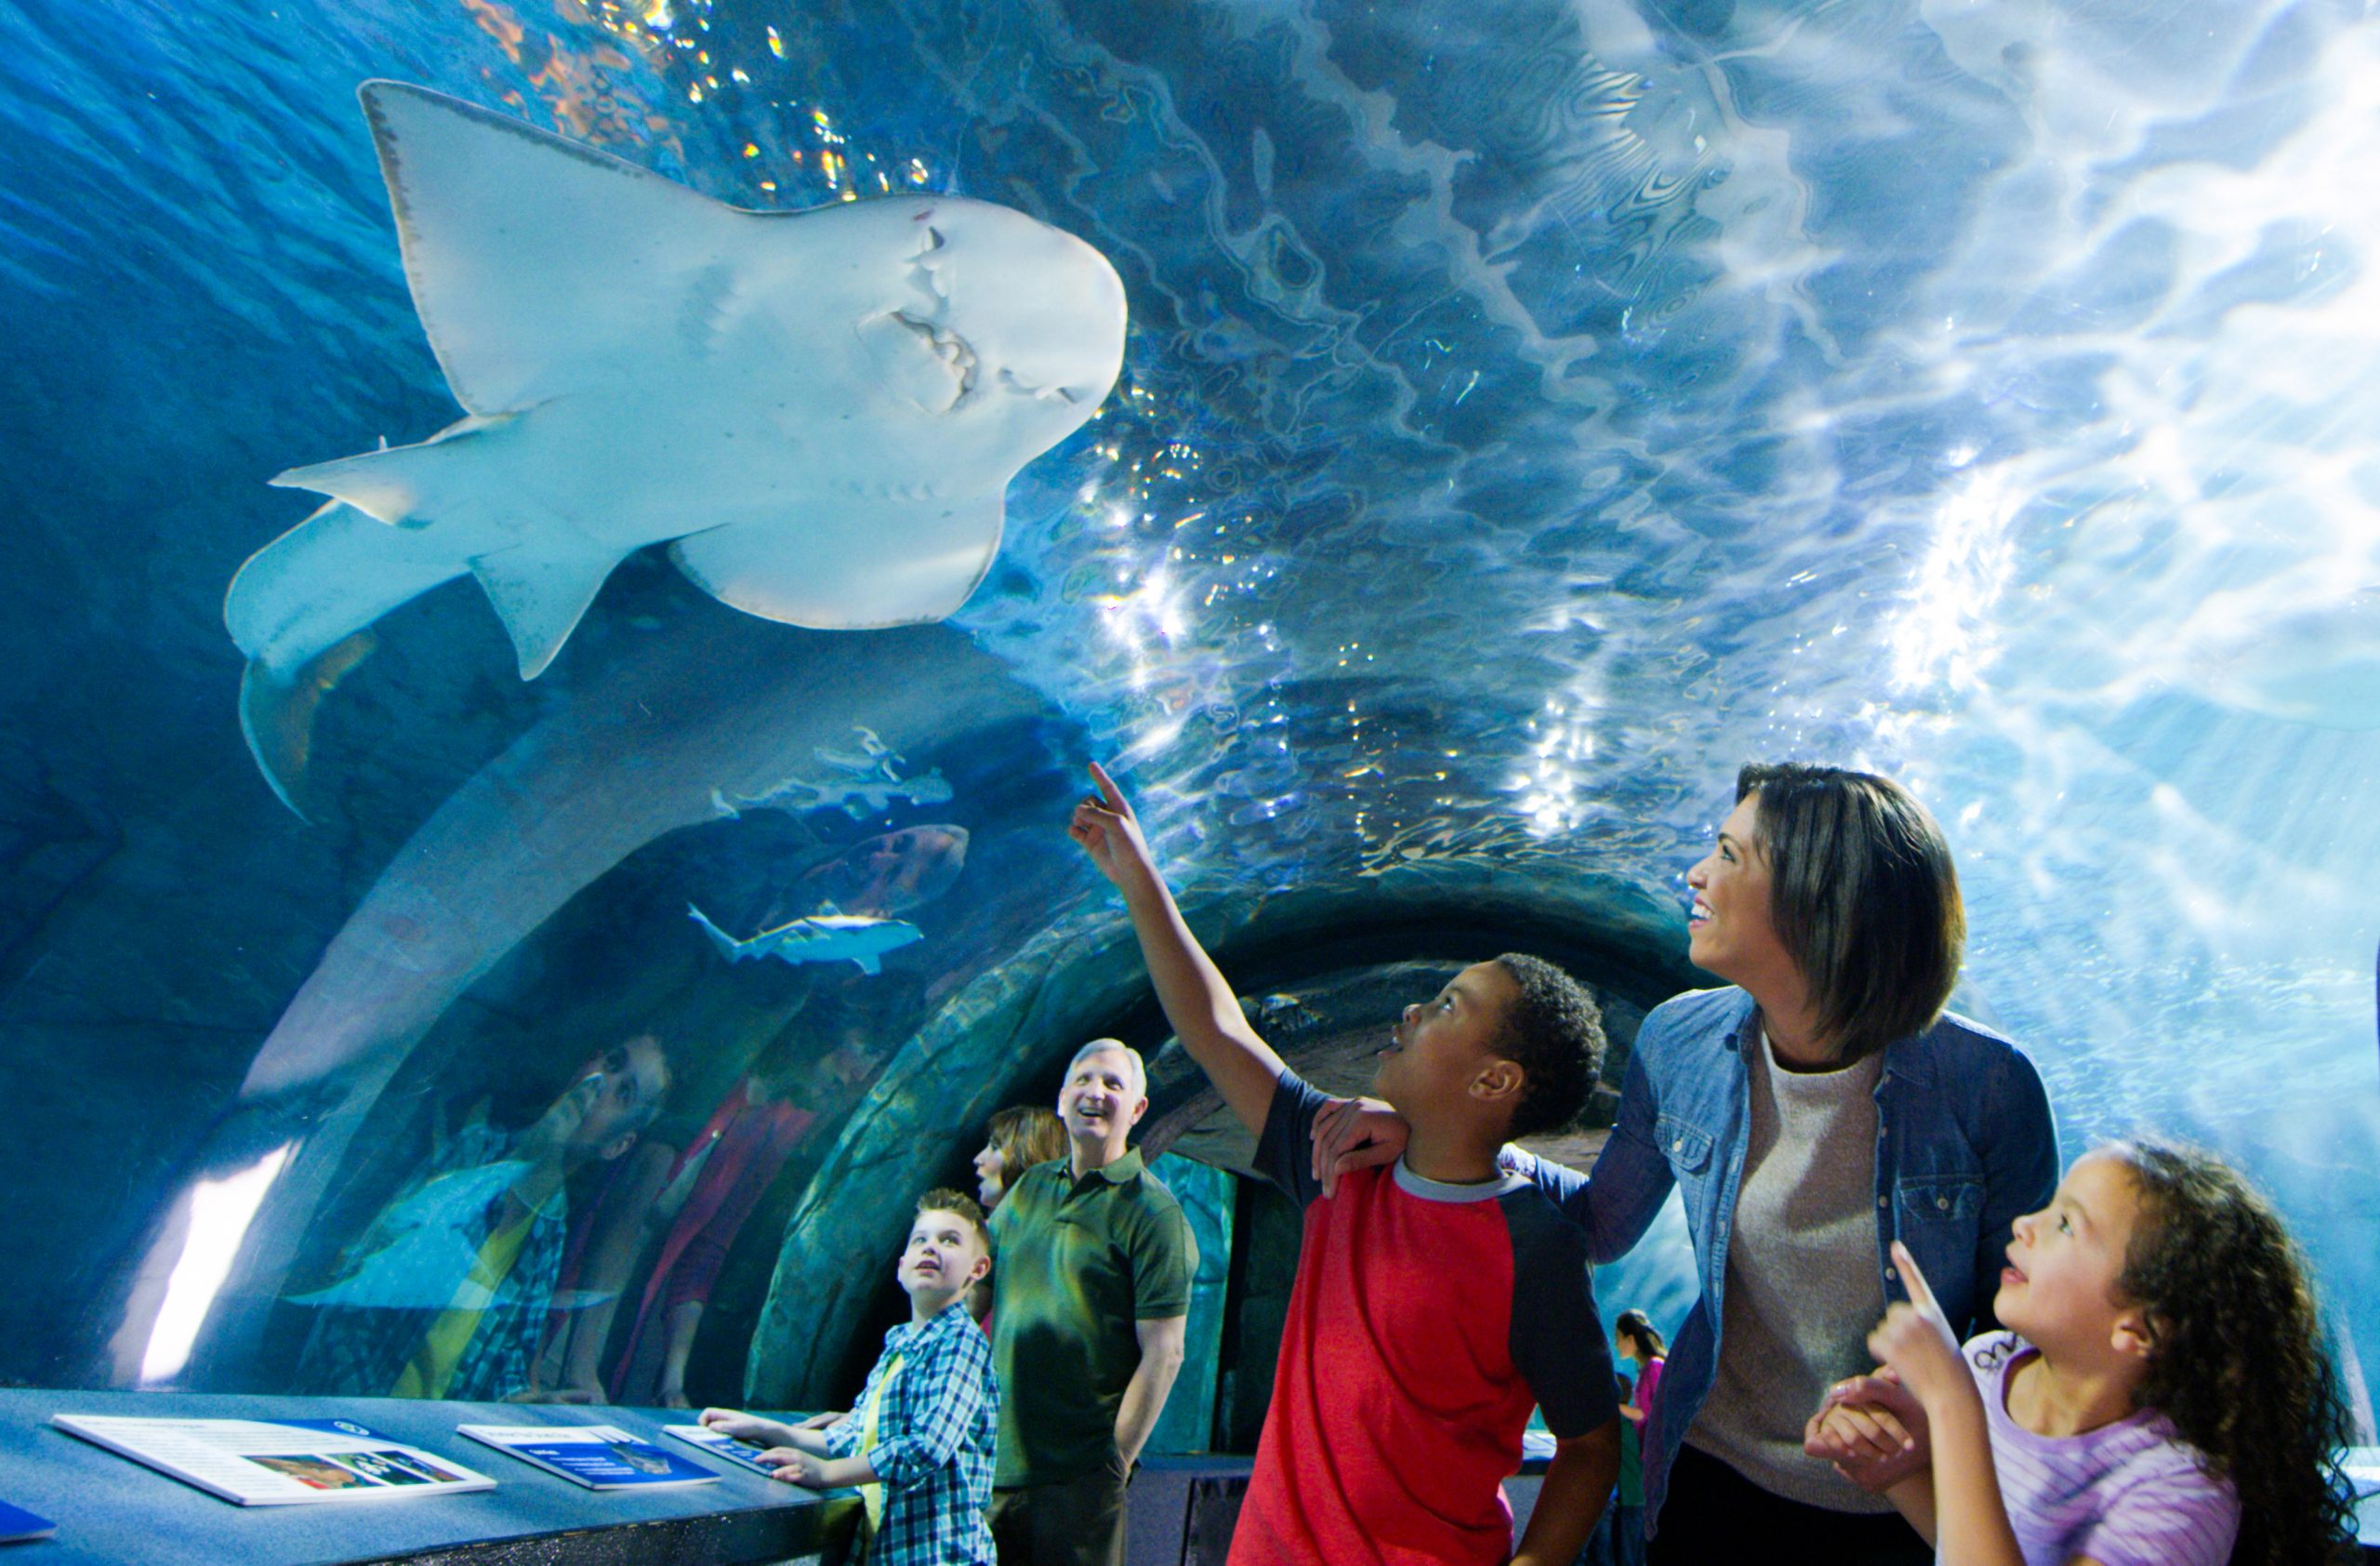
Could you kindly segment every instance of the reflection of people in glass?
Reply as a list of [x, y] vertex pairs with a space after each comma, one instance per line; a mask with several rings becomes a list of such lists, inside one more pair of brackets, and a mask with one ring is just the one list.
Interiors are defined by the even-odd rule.
[[803, 1071], [755, 1071], [738, 1083], [674, 1167], [659, 1205], [675, 1214], [646, 1284], [633, 1327], [615, 1365], [611, 1383], [624, 1389], [634, 1380], [645, 1334], [656, 1316], [666, 1332], [656, 1399], [663, 1407], [688, 1408], [683, 1378], [700, 1320], [730, 1248], [751, 1214], [817, 1117], [798, 1099], [813, 1096], [798, 1089]]
[[301, 1387], [330, 1394], [491, 1400], [523, 1391], [565, 1245], [567, 1178], [591, 1162], [616, 1159], [631, 1146], [668, 1094], [669, 1068], [657, 1040], [634, 1038], [588, 1063], [532, 1125], [512, 1135], [476, 1121], [444, 1142], [345, 1256], [338, 1281], [297, 1301], [322, 1307], [298, 1373]]
[[[654, 1144], [667, 1161], [640, 1190], [607, 1189], [583, 1255], [565, 1261], [566, 1286], [598, 1298], [585, 1311], [557, 1312], [543, 1362], [549, 1380], [560, 1364], [559, 1387], [548, 1395], [561, 1400], [601, 1402], [618, 1398], [685, 1408], [684, 1373], [703, 1311], [731, 1245], [816, 1118], [815, 1065], [803, 1049], [782, 1046], [734, 1086], [681, 1153]], [[641, 1295], [628, 1294], [635, 1309], [607, 1383], [599, 1379], [598, 1361], [631, 1267], [657, 1233], [661, 1237]]]
[[[814, 1002], [732, 1089], [699, 1130], [681, 1134], [682, 1153], [658, 1132], [610, 1185], [589, 1231], [564, 1258], [562, 1289], [588, 1301], [587, 1309], [554, 1310], [539, 1366], [547, 1400], [689, 1406], [683, 1382], [707, 1301], [739, 1233], [814, 1127], [844, 1112], [876, 1077], [888, 1041], [904, 1036], [909, 1002], [871, 979], [865, 1007], [842, 997]], [[613, 1333], [615, 1310], [628, 1318], [622, 1333]]]

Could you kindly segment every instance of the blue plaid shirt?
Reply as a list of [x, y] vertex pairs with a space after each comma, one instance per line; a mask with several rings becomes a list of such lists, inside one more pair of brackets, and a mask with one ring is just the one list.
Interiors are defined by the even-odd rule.
[[867, 1410], [893, 1361], [901, 1361], [900, 1371], [883, 1388], [877, 1413], [876, 1446], [865, 1454], [884, 1486], [884, 1513], [867, 1557], [871, 1566], [992, 1566], [995, 1548], [985, 1514], [991, 1493], [999, 1396], [989, 1340], [960, 1300], [924, 1323], [901, 1324], [888, 1332], [882, 1352], [851, 1413], [823, 1432], [832, 1456], [859, 1455]]

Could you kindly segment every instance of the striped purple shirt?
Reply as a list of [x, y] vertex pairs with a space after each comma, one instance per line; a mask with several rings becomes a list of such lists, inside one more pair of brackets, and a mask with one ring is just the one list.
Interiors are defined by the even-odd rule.
[[2007, 1376], [2033, 1349], [2013, 1333], [1996, 1332], [1971, 1339], [1964, 1350], [1988, 1412], [1991, 1449], [2003, 1502], [2027, 1566], [2065, 1566], [2080, 1556], [2108, 1566], [2226, 1566], [2239, 1526], [2239, 1502], [2230, 1481], [2209, 1473], [2162, 1413], [2146, 1409], [2108, 1426], [2071, 1437], [2044, 1437], [2023, 1428], [2006, 1413]]

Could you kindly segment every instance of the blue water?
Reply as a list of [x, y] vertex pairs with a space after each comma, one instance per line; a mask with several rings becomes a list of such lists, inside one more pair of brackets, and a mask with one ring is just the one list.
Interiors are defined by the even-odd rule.
[[[94, 1379], [174, 1193], [231, 1167], [218, 1130], [261, 1043], [393, 855], [490, 758], [652, 645], [719, 625], [718, 610], [633, 562], [548, 681], [524, 688], [484, 604], [455, 586], [386, 619], [371, 662], [324, 703], [311, 825], [281, 810], [242, 749], [220, 592], [241, 560], [306, 514], [273, 471], [434, 431], [456, 413], [412, 312], [355, 83], [412, 80], [587, 140], [739, 206], [786, 208], [919, 187], [1009, 203], [1098, 245], [1124, 276], [1133, 315], [1123, 378], [1098, 419], [1017, 481], [1000, 564], [953, 626], [1026, 695], [1000, 726], [954, 710], [902, 742], [912, 774], [938, 764], [958, 787], [948, 806], [853, 826], [814, 820], [770, 851], [827, 858], [869, 830], [950, 818], [973, 835], [889, 1038], [845, 1082], [838, 1116], [904, 1082], [900, 1050], [972, 983], [1110, 918], [1053, 827], [1083, 755], [1118, 759], [1178, 879], [1217, 895], [1575, 880], [1633, 908], [1672, 908], [1744, 759], [1791, 755], [1870, 764], [1907, 779], [1951, 832], [1974, 929], [1962, 1006], [2023, 1040], [2043, 1067], [2069, 1147], [2149, 1124], [2229, 1151], [2274, 1191], [2315, 1255], [2342, 1347], [2380, 1345], [2372, 865], [2380, 861], [2380, 223], [2368, 200], [2380, 24], [2353, 5], [1539, 4], [789, 7], [467, 2], [0, 10], [0, 466], [11, 604], [0, 620], [0, 1062], [20, 1182], [71, 1194], [10, 1222], [44, 1281], [5, 1307], [23, 1380]], [[547, 926], [408, 1055], [390, 1103], [417, 1107], [570, 1065], [534, 1023], [566, 985], [565, 931]], [[366, 1213], [390, 1178], [355, 1165], [324, 1215]], [[1606, 1291], [1673, 1294], [1680, 1275], [1651, 1254]], [[779, 891], [746, 880], [724, 889], [756, 917]], [[873, 693], [854, 677], [842, 728], [868, 722]], [[823, 1145], [786, 1176], [839, 1174]]]

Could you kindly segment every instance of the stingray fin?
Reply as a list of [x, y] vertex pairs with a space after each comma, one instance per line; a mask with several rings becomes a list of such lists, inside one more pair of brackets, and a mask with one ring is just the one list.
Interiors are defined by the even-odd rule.
[[742, 943], [736, 942], [705, 916], [696, 906], [689, 904], [689, 917], [699, 925], [723, 957], [733, 962], [743, 956]]
[[241, 728], [260, 772], [280, 801], [302, 820], [309, 819], [297, 799], [310, 762], [312, 723], [322, 700], [377, 648], [377, 637], [367, 629], [341, 641], [299, 668], [294, 679], [284, 681], [258, 663], [251, 662], [243, 673], [240, 701]]
[[517, 410], [553, 393], [610, 379], [651, 334], [654, 305], [713, 266], [741, 214], [642, 167], [458, 100], [410, 85], [376, 79], [359, 88], [397, 220], [406, 273], [420, 318], [456, 398], [473, 413]]
[[283, 471], [269, 482], [275, 486], [311, 490], [336, 498], [388, 525], [421, 521], [451, 507], [454, 496], [485, 470], [471, 459], [487, 448], [471, 445], [469, 437], [508, 421], [507, 418], [463, 419], [425, 442], [380, 449]]
[[514, 644], [522, 679], [536, 679], [559, 653], [623, 554], [590, 550], [537, 550], [522, 546], [477, 557], [469, 564]]
[[833, 514], [783, 525], [734, 524], [680, 537], [671, 555], [685, 574], [711, 595], [748, 614], [813, 629], [853, 630], [936, 621], [958, 612], [980, 583], [997, 553], [1004, 515], [1002, 497], [995, 493], [957, 500], [857, 498], [844, 500]]
[[243, 652], [284, 688], [297, 679], [304, 666], [386, 613], [468, 569], [465, 558], [444, 544], [443, 535], [429, 530], [393, 528], [350, 506], [334, 499], [245, 562], [227, 589], [224, 614], [227, 628]]

